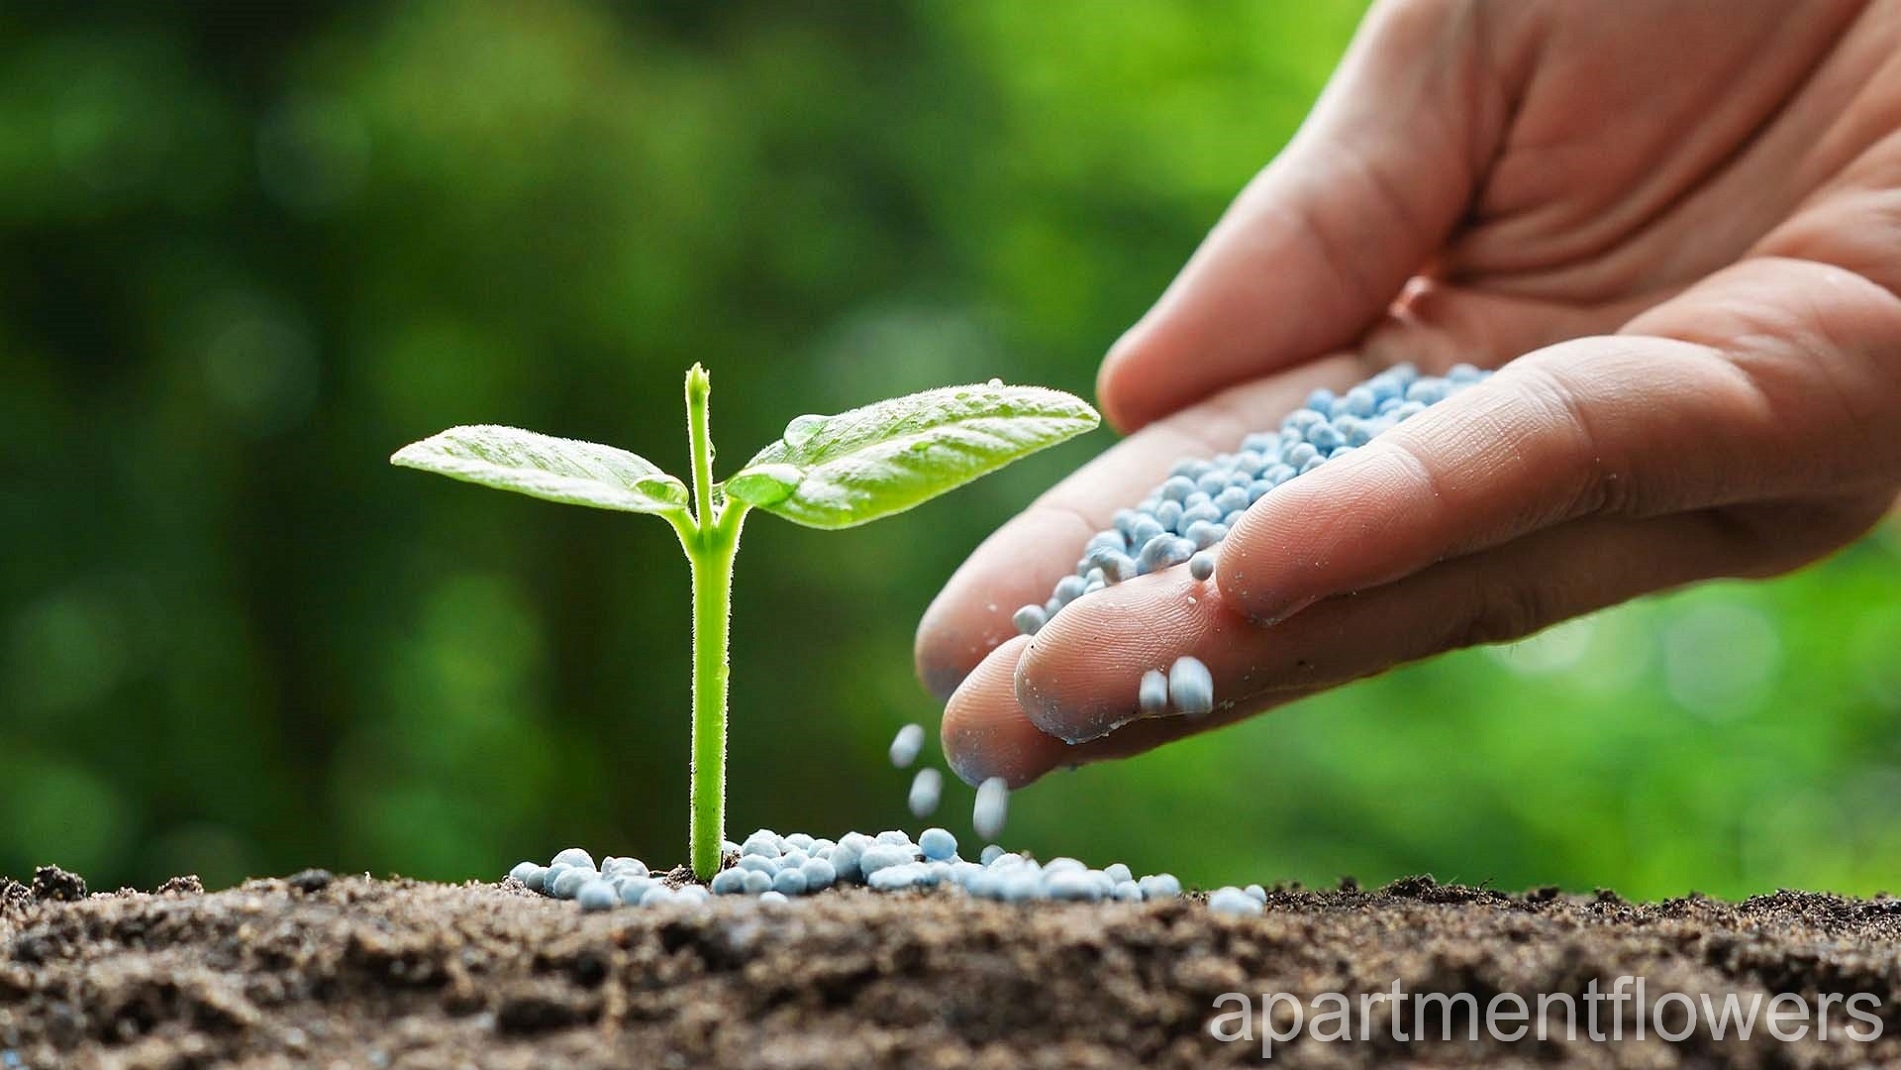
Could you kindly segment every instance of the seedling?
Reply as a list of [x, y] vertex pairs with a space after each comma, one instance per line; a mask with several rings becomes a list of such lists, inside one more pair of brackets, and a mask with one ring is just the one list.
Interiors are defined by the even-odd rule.
[[693, 663], [690, 858], [696, 876], [706, 881], [720, 868], [724, 820], [724, 772], [727, 723], [729, 616], [734, 561], [745, 516], [755, 508], [819, 530], [847, 528], [901, 512], [1015, 461], [1096, 427], [1100, 417], [1087, 403], [1067, 393], [1038, 387], [1005, 386], [1001, 382], [936, 389], [876, 403], [833, 416], [805, 415], [791, 420], [780, 439], [766, 446], [724, 483], [714, 483], [709, 418], [710, 376], [698, 363], [687, 373], [685, 389], [692, 489], [642, 457], [618, 448], [493, 425], [456, 427], [398, 450], [391, 463], [558, 502], [660, 516], [672, 525], [689, 562], [692, 584]]

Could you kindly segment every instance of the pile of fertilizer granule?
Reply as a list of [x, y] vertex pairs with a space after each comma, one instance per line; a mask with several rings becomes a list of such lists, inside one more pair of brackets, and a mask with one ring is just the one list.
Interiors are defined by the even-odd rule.
[[[718, 897], [752, 897], [763, 905], [782, 905], [841, 886], [861, 886], [879, 894], [934, 891], [1008, 902], [1048, 900], [1137, 902], [1182, 897], [1181, 881], [1167, 873], [1137, 877], [1120, 862], [1096, 870], [1073, 858], [1060, 857], [1044, 862], [991, 844], [974, 861], [961, 858], [954, 835], [934, 826], [913, 839], [901, 830], [871, 836], [851, 831], [835, 840], [796, 833], [782, 835], [763, 828], [740, 842], [723, 845], [728, 864], [706, 885], [655, 874], [639, 859], [608, 856], [597, 867], [591, 855], [580, 847], [563, 850], [545, 866], [525, 860], [508, 875], [528, 888], [554, 898], [576, 901], [584, 911], [604, 911], [624, 907], [699, 907]], [[1260, 885], [1218, 888], [1207, 896], [1208, 907], [1224, 914], [1258, 914], [1267, 895]]]

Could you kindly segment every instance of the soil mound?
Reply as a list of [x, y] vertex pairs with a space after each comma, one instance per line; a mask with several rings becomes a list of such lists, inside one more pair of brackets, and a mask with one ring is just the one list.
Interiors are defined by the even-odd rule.
[[1621, 1023], [1622, 1041], [1565, 1040], [1559, 1011], [1546, 1041], [1467, 1040], [1472, 1022], [1458, 1004], [1398, 1014], [1403, 1032], [1432, 1041], [1393, 1040], [1390, 1004], [1372, 1006], [1366, 1041], [1302, 1038], [1275, 1045], [1272, 1065], [1350, 1067], [1405, 1060], [1414, 1065], [1747, 1066], [1892, 1064], [1900, 1054], [1901, 901], [1786, 892], [1733, 904], [1697, 897], [1635, 905], [1606, 892], [1572, 897], [1547, 888], [1516, 896], [1413, 877], [1379, 890], [1273, 890], [1262, 918], [1218, 917], [1199, 902], [1001, 905], [946, 891], [882, 895], [850, 888], [775, 908], [724, 896], [703, 909], [627, 909], [592, 916], [509, 883], [453, 886], [307, 873], [207, 894], [194, 878], [176, 878], [158, 892], [87, 895], [72, 875], [43, 869], [30, 884], [0, 883], [0, 1065], [7, 1067], [516, 1067], [955, 1068], [1261, 1065], [1260, 1039], [1226, 1044], [1209, 1035], [1222, 993], [1316, 995], [1386, 993], [1473, 993], [1481, 1006], [1499, 994], [1584, 996], [1623, 975], [1644, 976], [1650, 993], [1773, 995], [1873, 994], [1883, 1035], [1871, 1044], [1848, 1039], [1839, 1002], [1828, 1039], [1775, 1040], [1759, 1020], [1750, 1039], [1715, 1038], [1705, 1022], [1681, 1042], [1635, 1037], [1632, 1004], [1599, 1010], [1602, 1033]]

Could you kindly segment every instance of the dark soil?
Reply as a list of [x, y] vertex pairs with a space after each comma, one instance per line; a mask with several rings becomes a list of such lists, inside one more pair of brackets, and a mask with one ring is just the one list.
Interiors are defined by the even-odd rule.
[[[1371, 1041], [1298, 1040], [1275, 1048], [1275, 1066], [1360, 1066], [1405, 1059], [1413, 1065], [1816, 1066], [1893, 1064], [1901, 1055], [1901, 901], [1784, 892], [1734, 905], [1696, 897], [1649, 905], [1543, 890], [1516, 896], [1413, 878], [1374, 892], [1276, 890], [1261, 918], [1216, 917], [1199, 903], [994, 905], [947, 892], [882, 897], [858, 890], [824, 894], [777, 910], [721, 899], [702, 911], [629, 909], [593, 916], [509, 884], [453, 886], [305, 873], [210, 894], [186, 877], [157, 892], [86, 896], [78, 879], [49, 868], [29, 885], [0, 882], [0, 1067], [655, 1067], [1192, 1067], [1259, 1062], [1259, 1043], [1216, 1043], [1207, 1028], [1222, 992], [1348, 993], [1425, 992], [1577, 996], [1622, 974], [1643, 975], [1653, 993], [1874, 993], [1885, 1030], [1874, 1044], [1845, 1040], [1839, 1005], [1830, 1041], [1776, 1042], [1760, 1024], [1750, 1042], [1712, 1040], [1705, 1027], [1680, 1044], [1630, 1038], [1635, 1019], [1624, 1003], [1624, 1041], [1395, 1042], [1385, 1005], [1373, 1006]], [[1467, 1033], [1465, 1015], [1402, 1013], [1407, 1031]]]

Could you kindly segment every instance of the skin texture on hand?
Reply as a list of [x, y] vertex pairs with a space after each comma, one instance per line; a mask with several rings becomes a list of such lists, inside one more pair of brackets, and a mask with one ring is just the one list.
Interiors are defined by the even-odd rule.
[[[1053, 489], [982, 544], [925, 614], [916, 646], [920, 677], [947, 703], [941, 734], [952, 768], [969, 781], [999, 774], [1018, 786], [1054, 768], [1129, 755], [1445, 649], [1517, 638], [1606, 605], [1707, 578], [1774, 576], [1827, 555], [1871, 527], [1901, 490], [1901, 0], [1728, 3], [1413, 0], [1376, 6], [1300, 134], [1239, 197], [1154, 308], [1111, 349], [1097, 384], [1104, 414], [1129, 437]], [[1195, 583], [1183, 568], [1138, 578], [1075, 601], [1032, 639], [1016, 635], [1008, 616], [1071, 571], [1085, 539], [1159, 483], [1178, 458], [1233, 450], [1243, 434], [1275, 425], [1317, 385], [1340, 389], [1402, 359], [1436, 373], [1461, 360], [1502, 371], [1344, 458], [1278, 488], [1254, 504], [1220, 547], [1214, 582]], [[1215, 676], [1218, 710], [1195, 722], [1165, 715], [1099, 731], [1134, 714], [1140, 675], [1185, 653], [1201, 657]]]

